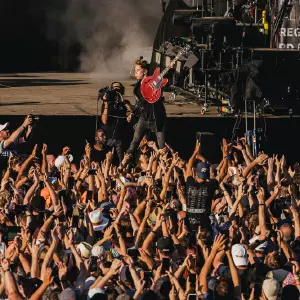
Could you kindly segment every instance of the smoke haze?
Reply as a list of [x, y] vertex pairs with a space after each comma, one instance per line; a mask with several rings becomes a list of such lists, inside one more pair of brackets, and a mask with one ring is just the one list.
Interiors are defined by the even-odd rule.
[[62, 19], [63, 21], [64, 33], [62, 38], [65, 43], [75, 40], [79, 42], [82, 48], [80, 59], [81, 71], [90, 71], [102, 73], [108, 72], [115, 73], [120, 73], [129, 72], [132, 61], [144, 53], [147, 48], [151, 47], [161, 18], [161, 5], [159, 0], [69, 0], [69, 1]]

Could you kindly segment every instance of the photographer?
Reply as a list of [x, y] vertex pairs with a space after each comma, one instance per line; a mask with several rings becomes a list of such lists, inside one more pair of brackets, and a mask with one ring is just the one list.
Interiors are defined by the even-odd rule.
[[28, 115], [25, 119], [21, 126], [13, 132], [11, 134], [8, 129], [9, 123], [5, 123], [4, 125], [0, 125], [0, 165], [7, 162], [9, 156], [15, 152], [15, 147], [18, 145], [23, 143], [27, 141], [30, 136], [31, 135], [33, 126], [34, 118], [32, 115]]
[[123, 85], [119, 82], [113, 82], [110, 89], [107, 87], [99, 91], [99, 99], [103, 100], [101, 111], [101, 117], [102, 127], [105, 131], [107, 135], [108, 140], [107, 145], [115, 148], [119, 161], [121, 162], [123, 158], [123, 142], [126, 137], [126, 133], [128, 130], [128, 126], [126, 118], [127, 111], [131, 112], [131, 107], [129, 101], [123, 99], [123, 95], [125, 94], [125, 89]]

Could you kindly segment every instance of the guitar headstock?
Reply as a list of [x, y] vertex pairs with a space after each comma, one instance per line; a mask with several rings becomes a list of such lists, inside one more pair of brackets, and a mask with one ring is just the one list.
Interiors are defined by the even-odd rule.
[[172, 45], [176, 47], [181, 48], [180, 51], [183, 55], [187, 55], [190, 51], [194, 51], [194, 50], [196, 47], [197, 43], [193, 40], [188, 38], [182, 37], [173, 37], [169, 39], [169, 40]]
[[180, 52], [183, 54], [181, 55], [188, 55], [189, 51], [190, 52], [192, 48], [188, 43], [187, 46], [186, 44]]

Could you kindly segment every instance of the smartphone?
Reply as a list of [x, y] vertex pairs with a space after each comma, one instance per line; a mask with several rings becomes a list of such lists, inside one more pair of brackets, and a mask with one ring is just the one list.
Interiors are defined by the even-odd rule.
[[136, 258], [140, 255], [138, 250], [136, 249], [128, 249], [127, 252], [127, 254], [133, 258]]
[[49, 177], [49, 181], [52, 185], [53, 184], [57, 182], [57, 178], [55, 177]]
[[189, 280], [191, 284], [196, 284], [196, 274], [189, 274]]
[[146, 172], [144, 170], [142, 173], [141, 171], [141, 176], [146, 176]]
[[197, 294], [189, 294], [187, 298], [189, 300], [197, 300]]
[[151, 287], [152, 283], [152, 280], [150, 279], [153, 279], [153, 273], [149, 271], [144, 271], [144, 276], [143, 280], [146, 282], [145, 286], [147, 287]]
[[7, 241], [13, 241], [18, 234], [21, 233], [21, 227], [19, 226], [10, 226], [9, 228], [8, 226], [7, 233]]
[[96, 175], [96, 170], [94, 169], [89, 169], [88, 174], [89, 175]]
[[0, 245], [0, 251], [1, 257], [4, 257], [5, 253], [5, 250], [6, 246], [4, 242], [1, 242]]
[[171, 191], [167, 191], [166, 195], [166, 199], [170, 200], [172, 198], [173, 192]]
[[201, 144], [201, 132], [196, 132], [196, 137], [197, 141]]
[[86, 200], [89, 201], [87, 200], [92, 200], [93, 198], [93, 191], [87, 191]]
[[75, 183], [74, 178], [75, 177], [69, 177], [68, 182], [68, 187], [69, 189], [73, 189], [74, 187], [74, 181]]
[[115, 189], [116, 187], [116, 181], [111, 181], [111, 189]]
[[262, 291], [262, 284], [258, 283], [254, 283], [254, 299], [259, 299], [261, 295]]
[[86, 140], [85, 139], [86, 144], [88, 144], [90, 143]]
[[94, 256], [91, 256], [90, 261], [90, 272], [96, 272], [98, 268], [97, 264], [97, 260], [98, 258]]
[[170, 266], [170, 260], [167, 258], [163, 258], [162, 261], [162, 274], [167, 272], [168, 270], [169, 272]]
[[72, 221], [72, 226], [76, 228], [78, 228], [79, 218], [79, 216], [74, 216], [73, 214]]

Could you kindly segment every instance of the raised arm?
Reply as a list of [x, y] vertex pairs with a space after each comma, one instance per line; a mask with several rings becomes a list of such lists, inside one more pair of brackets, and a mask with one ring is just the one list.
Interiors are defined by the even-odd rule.
[[244, 169], [242, 175], [244, 178], [248, 178], [247, 177], [251, 171], [256, 165], [261, 164], [267, 159], [267, 155], [265, 154], [261, 154], [260, 156], [256, 158], [253, 162]]
[[215, 257], [219, 251], [223, 249], [225, 244], [226, 240], [224, 235], [219, 235], [215, 237], [214, 244], [213, 244], [211, 252], [209, 256], [201, 270], [199, 280], [200, 280], [201, 292], [204, 294], [208, 292], [208, 286], [207, 279]]
[[15, 142], [22, 132], [31, 124], [32, 124], [32, 118], [29, 114], [25, 119], [22, 125], [10, 135], [10, 137], [4, 141], [4, 148], [6, 148], [8, 147]]
[[196, 140], [196, 144], [195, 149], [192, 156], [190, 158], [187, 164], [186, 172], [186, 176], [188, 177], [193, 175], [193, 167], [195, 160], [197, 156], [200, 152], [201, 145], [200, 144], [198, 140]]
[[259, 204], [258, 212], [259, 222], [259, 226], [262, 234], [266, 235], [268, 231], [266, 224], [265, 207], [265, 198], [263, 188], [260, 188], [258, 192], [257, 197]]
[[32, 151], [31, 155], [25, 160], [21, 166], [19, 172], [18, 171], [17, 181], [20, 177], [26, 170], [28, 168], [35, 157], [36, 155], [37, 145], [37, 143]]
[[8, 297], [8, 299], [21, 300], [23, 300], [22, 299], [18, 291], [19, 290], [16, 283], [14, 276], [10, 268], [10, 264], [8, 260], [5, 257], [2, 261], [2, 267], [4, 271], [5, 275], [4, 274], [5, 287], [6, 293]]
[[51, 232], [52, 242], [48, 251], [44, 259], [41, 269], [41, 278], [42, 280], [45, 276], [48, 265], [51, 261], [53, 258], [54, 253], [56, 248], [57, 248], [59, 241], [59, 239], [56, 230], [56, 226]]

